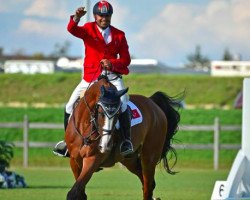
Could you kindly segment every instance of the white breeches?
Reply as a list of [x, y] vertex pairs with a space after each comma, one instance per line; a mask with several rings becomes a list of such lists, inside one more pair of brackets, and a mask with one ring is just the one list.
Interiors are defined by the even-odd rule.
[[[73, 112], [73, 106], [76, 100], [79, 98], [82, 91], [87, 89], [89, 85], [89, 84], [93, 84], [95, 82], [90, 83], [86, 82], [83, 78], [81, 81], [74, 90], [67, 104], [66, 105], [66, 111], [69, 115], [70, 114]], [[118, 91], [126, 88], [125, 87], [123, 80], [120, 78], [118, 78], [114, 80], [113, 81], [111, 77], [111, 81], [110, 82], [116, 87]], [[127, 93], [122, 96], [121, 97], [121, 101], [122, 103], [121, 107], [121, 111], [124, 112], [127, 108], [127, 103], [129, 99], [129, 95]]]

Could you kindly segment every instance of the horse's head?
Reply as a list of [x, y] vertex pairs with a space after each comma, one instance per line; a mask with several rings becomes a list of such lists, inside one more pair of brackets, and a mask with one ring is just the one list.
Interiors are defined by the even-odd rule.
[[109, 87], [105, 88], [104, 86], [101, 86], [101, 94], [98, 102], [97, 103], [97, 121], [101, 137], [99, 145], [99, 149], [101, 153], [105, 153], [110, 151], [112, 147], [112, 134], [116, 123], [118, 118], [119, 113], [121, 106], [121, 102], [120, 97], [125, 94], [128, 90], [128, 88], [123, 90], [117, 91], [118, 90], [114, 87]]

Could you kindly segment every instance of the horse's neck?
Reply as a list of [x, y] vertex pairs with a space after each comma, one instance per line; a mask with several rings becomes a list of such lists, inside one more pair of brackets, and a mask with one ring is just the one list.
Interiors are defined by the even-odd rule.
[[91, 114], [92, 116], [94, 112], [94, 108], [100, 96], [100, 89], [102, 85], [106, 86], [110, 86], [110, 84], [106, 79], [102, 79], [97, 82], [96, 82], [85, 92], [84, 96], [80, 101], [80, 102], [77, 107], [75, 119], [77, 127], [78, 126], [84, 126], [81, 128], [86, 128], [87, 125], [88, 127], [91, 118]]
[[84, 122], [82, 121], [90, 120], [90, 116], [94, 111], [94, 106], [95, 108], [96, 100], [94, 99], [90, 99], [86, 97], [88, 96], [86, 96], [82, 98], [77, 108], [77, 116], [76, 114], [77, 121], [81, 121]]
[[75, 126], [76, 124], [77, 128], [86, 129], [89, 125], [89, 123], [91, 119], [91, 115], [93, 115], [95, 106], [98, 100], [100, 93], [100, 89], [99, 85], [95, 84], [93, 84], [85, 93], [81, 100], [76, 108], [75, 113]]

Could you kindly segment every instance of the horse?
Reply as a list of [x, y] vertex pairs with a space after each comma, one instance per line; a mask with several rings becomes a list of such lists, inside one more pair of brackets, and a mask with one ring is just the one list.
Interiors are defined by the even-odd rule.
[[141, 112], [143, 119], [141, 123], [131, 127], [131, 140], [133, 144], [134, 150], [133, 154], [125, 157], [120, 154], [119, 145], [122, 139], [119, 128], [116, 128], [121, 105], [120, 96], [124, 95], [129, 88], [119, 91], [104, 77], [91, 85], [85, 92], [84, 96], [80, 99], [73, 112], [68, 124], [65, 134], [65, 139], [70, 157], [70, 165], [75, 178], [75, 182], [67, 195], [67, 200], [87, 200], [87, 195], [85, 191], [86, 186], [93, 174], [104, 167], [112, 167], [118, 162], [124, 165], [129, 171], [137, 176], [142, 184], [143, 196], [143, 200], [153, 200], [153, 191], [156, 185], [154, 177], [157, 164], [162, 161], [164, 169], [171, 174], [176, 174], [169, 165], [169, 160], [166, 154], [171, 153], [175, 159], [174, 165], [177, 160], [176, 150], [172, 147], [173, 137], [178, 130], [178, 124], [180, 120], [180, 115], [176, 106], [180, 106], [180, 99], [170, 97], [160, 91], [155, 92], [151, 97], [147, 97], [140, 95], [130, 95], [130, 100], [138, 107]]

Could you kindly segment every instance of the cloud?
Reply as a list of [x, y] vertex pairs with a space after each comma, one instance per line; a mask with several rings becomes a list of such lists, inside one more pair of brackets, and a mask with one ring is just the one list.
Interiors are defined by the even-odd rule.
[[[24, 16], [20, 22], [18, 29], [16, 31], [17, 34], [23, 34], [27, 35], [34, 34], [41, 37], [48, 37], [48, 39], [60, 37], [61, 38], [65, 37], [66, 28], [66, 24], [69, 17], [67, 8], [67, 4], [63, 1], [51, 0], [36, 0], [32, 1], [24, 7], [22, 12]], [[25, 1], [31, 1], [27, 0]]]
[[47, 17], [45, 18], [50, 17], [58, 19], [64, 19], [66, 15], [67, 16], [68, 16], [67, 9], [67, 5], [65, 1], [49, 0], [35, 0], [24, 12], [24, 13], [26, 16], [30, 16]]
[[230, 1], [226, 0], [214, 0], [205, 5], [199, 5], [180, 3], [167, 4], [158, 15], [146, 23], [142, 29], [137, 33], [133, 42], [138, 44], [137, 48], [143, 47], [144, 51], [142, 54], [145, 56], [159, 58], [171, 59], [177, 55], [184, 55], [193, 51], [194, 47], [198, 44], [202, 46], [202, 49], [208, 50], [217, 55], [219, 50], [221, 55], [224, 48], [229, 47], [238, 51], [244, 51], [250, 48], [250, 43], [248, 42], [250, 33], [250, 0], [234, 0]]
[[38, 20], [34, 19], [26, 19], [22, 21], [18, 30], [17, 29], [17, 33], [22, 34], [32, 35], [33, 34], [39, 35], [41, 37], [47, 37], [50, 39], [54, 37], [55, 38], [60, 38], [60, 37], [64, 38], [66, 33], [65, 26], [64, 28], [62, 24], [56, 24], [51, 22]]
[[113, 7], [114, 13], [112, 17], [112, 23], [114, 26], [121, 27], [122, 25], [122, 24], [126, 23], [126, 21], [130, 15], [130, 11], [129, 11], [128, 7], [125, 7], [120, 4], [117, 0], [111, 2]]
[[5, 1], [4, 0], [0, 0], [0, 12], [2, 13], [3, 12], [7, 12], [8, 11], [8, 7], [10, 7], [10, 3], [5, 3]]
[[8, 1], [4, 0], [0, 0], [0, 13], [5, 13], [14, 12], [14, 8], [15, 8], [15, 12], [16, 12], [22, 9], [22, 7], [21, 9], [22, 5], [30, 1], [31, 0], [6, 0]]

